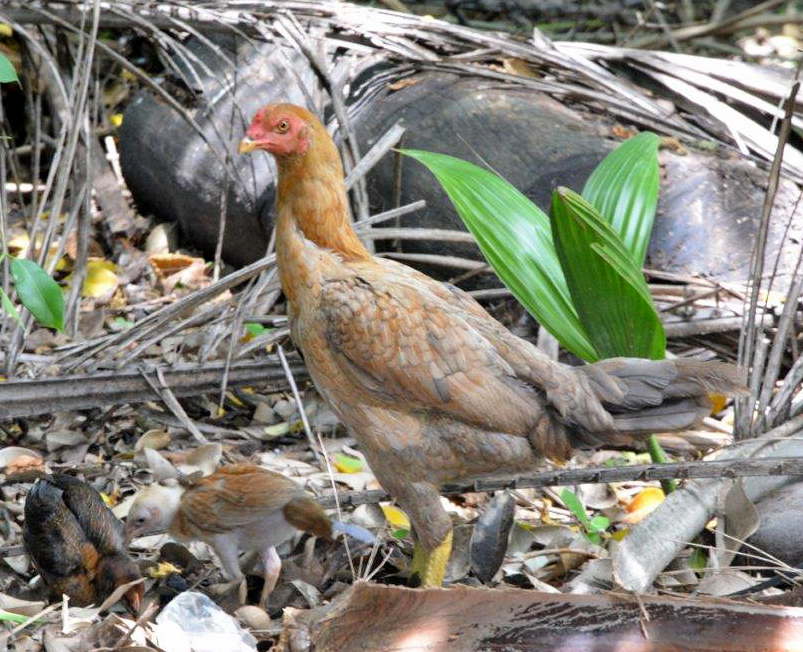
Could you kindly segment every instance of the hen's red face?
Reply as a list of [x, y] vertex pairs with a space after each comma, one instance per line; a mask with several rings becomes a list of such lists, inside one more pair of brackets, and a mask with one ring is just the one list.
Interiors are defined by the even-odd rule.
[[245, 153], [260, 149], [267, 151], [279, 157], [295, 154], [303, 154], [309, 146], [310, 140], [310, 129], [306, 122], [300, 117], [286, 110], [280, 105], [272, 105], [258, 111], [247, 131], [238, 148], [239, 153]]

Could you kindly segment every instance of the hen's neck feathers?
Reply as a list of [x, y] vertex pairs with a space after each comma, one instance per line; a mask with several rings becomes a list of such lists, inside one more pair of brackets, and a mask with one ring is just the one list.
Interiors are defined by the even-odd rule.
[[323, 127], [318, 125], [313, 128], [308, 149], [304, 154], [278, 160], [277, 221], [292, 220], [308, 239], [320, 247], [335, 251], [346, 261], [366, 260], [372, 257], [358, 238], [350, 222], [343, 169], [339, 154], [332, 140]]

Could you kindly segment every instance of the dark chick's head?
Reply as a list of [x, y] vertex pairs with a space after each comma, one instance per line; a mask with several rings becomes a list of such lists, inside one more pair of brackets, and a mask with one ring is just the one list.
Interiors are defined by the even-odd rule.
[[[104, 600], [119, 587], [142, 577], [137, 564], [124, 553], [120, 553], [104, 557], [99, 561], [96, 578], [97, 593], [100, 600]], [[144, 592], [144, 584], [140, 582], [127, 590], [124, 596], [129, 611], [134, 615], [138, 615]]]

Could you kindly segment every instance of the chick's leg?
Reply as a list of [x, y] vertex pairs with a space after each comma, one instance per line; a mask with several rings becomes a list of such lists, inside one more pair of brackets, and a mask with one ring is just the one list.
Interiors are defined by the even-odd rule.
[[275, 548], [273, 546], [266, 548], [263, 553], [262, 558], [264, 569], [264, 584], [260, 598], [259, 605], [262, 609], [266, 609], [269, 596], [275, 587], [281, 570], [281, 560]]
[[225, 593], [232, 589], [237, 588], [238, 594], [238, 599], [240, 604], [244, 604], [246, 600], [247, 588], [244, 576], [239, 566], [238, 547], [237, 542], [226, 536], [218, 536], [209, 541], [221, 562], [225, 575], [230, 581], [221, 587]]
[[435, 486], [427, 483], [412, 483], [401, 493], [396, 493], [409, 516], [417, 542], [411, 567], [410, 580], [411, 586], [430, 587], [441, 587], [451, 552], [452, 540], [452, 524], [450, 518], [442, 506], [440, 496]]

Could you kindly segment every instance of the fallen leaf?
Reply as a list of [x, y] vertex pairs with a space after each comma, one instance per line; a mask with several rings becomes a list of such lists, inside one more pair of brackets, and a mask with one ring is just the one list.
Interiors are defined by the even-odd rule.
[[187, 267], [177, 272], [166, 277], [162, 280], [162, 284], [167, 294], [170, 294], [178, 284], [189, 289], [198, 289], [209, 284], [210, 280], [206, 274], [207, 266], [203, 259], [198, 259]]
[[391, 505], [380, 505], [388, 524], [394, 529], [404, 529], [409, 530], [411, 526], [409, 519], [406, 513], [398, 507]]
[[[156, 274], [164, 278], [186, 269], [199, 262], [204, 263], [203, 259], [179, 253], [151, 253], [148, 258], [153, 269]], [[156, 247], [161, 246], [158, 242], [154, 242], [152, 246]]]
[[[149, 259], [155, 271], [158, 273], [158, 267], [163, 264], [170, 264], [171, 256], [178, 256], [183, 254], [171, 254], [170, 250], [176, 247], [176, 225], [170, 222], [163, 222], [154, 226], [145, 242], [145, 253], [149, 254]], [[174, 269], [171, 273], [176, 272], [184, 267]], [[183, 257], [190, 258], [188, 255]], [[152, 260], [155, 256], [156, 261]]]
[[212, 443], [199, 446], [190, 452], [186, 457], [183, 463], [178, 465], [178, 470], [187, 475], [200, 470], [205, 477], [215, 472], [220, 462], [222, 455], [222, 446], [218, 443]]
[[505, 72], [523, 77], [534, 79], [539, 79], [540, 77], [535, 71], [530, 63], [524, 60], [516, 58], [505, 58], [502, 62]]
[[91, 298], [98, 298], [112, 295], [117, 288], [120, 282], [116, 273], [117, 269], [116, 265], [110, 261], [99, 259], [91, 259], [87, 262], [86, 275], [84, 281], [82, 293], [84, 297]]
[[151, 429], [143, 434], [136, 443], [134, 449], [135, 453], [142, 451], [145, 448], [150, 448], [154, 450], [160, 450], [168, 446], [171, 440], [171, 438], [165, 429]]
[[727, 397], [725, 395], [718, 393], [709, 393], [709, 398], [712, 404], [711, 414], [713, 415], [718, 413], [724, 409], [726, 405], [727, 401]]
[[181, 570], [170, 562], [161, 561], [155, 566], [150, 567], [147, 572], [148, 576], [154, 579], [160, 579], [172, 574], [180, 574]]
[[363, 461], [358, 458], [338, 452], [334, 458], [334, 464], [338, 471], [345, 473], [355, 473], [360, 471], [363, 469], [364, 465]]
[[0, 449], [0, 468], [6, 467], [22, 457], [27, 457], [39, 459], [41, 463], [41, 455], [36, 451], [22, 447], [11, 446]]
[[79, 432], [71, 431], [64, 431], [60, 432], [48, 432], [45, 437], [46, 447], [49, 453], [63, 447], [70, 447], [89, 442], [85, 435]]
[[627, 506], [627, 514], [622, 521], [628, 524], [634, 524], [639, 522], [658, 506], [665, 498], [665, 495], [662, 489], [657, 487], [647, 487], [636, 495], [632, 501]]
[[421, 77], [410, 76], [388, 84], [387, 87], [389, 90], [394, 91], [400, 90], [414, 85], [420, 81]]

